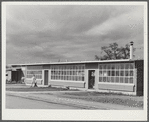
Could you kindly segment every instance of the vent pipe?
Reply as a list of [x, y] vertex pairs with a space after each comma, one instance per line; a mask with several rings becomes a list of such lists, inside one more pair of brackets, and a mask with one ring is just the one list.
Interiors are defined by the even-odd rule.
[[135, 42], [131, 41], [130, 44], [130, 60], [134, 59], [133, 58], [133, 43]]

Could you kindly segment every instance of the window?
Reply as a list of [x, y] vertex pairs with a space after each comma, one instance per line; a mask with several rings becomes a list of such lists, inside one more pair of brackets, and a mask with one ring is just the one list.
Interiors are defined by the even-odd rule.
[[27, 73], [27, 78], [32, 78], [34, 73], [34, 76], [35, 74], [36, 79], [42, 79], [42, 70], [28, 70]]
[[56, 66], [54, 65], [52, 66], [51, 67], [51, 79], [54, 80], [61, 80], [76, 81], [84, 81], [84, 65], [56, 65]]
[[111, 63], [109, 64], [99, 64], [99, 82], [103, 82], [118, 83], [131, 83], [131, 84], [133, 83], [134, 71], [134, 67], [133, 63]]

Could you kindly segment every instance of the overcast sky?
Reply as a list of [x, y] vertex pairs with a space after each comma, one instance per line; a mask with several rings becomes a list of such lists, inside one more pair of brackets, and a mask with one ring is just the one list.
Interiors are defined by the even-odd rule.
[[121, 46], [123, 46], [131, 41], [134, 41], [134, 45], [137, 49], [135, 52], [136, 57], [143, 57], [144, 29], [144, 19], [143, 6], [130, 6], [126, 5], [124, 6], [116, 5], [118, 6], [108, 5], [104, 6], [98, 5], [36, 5], [7, 5], [6, 10], [6, 63], [20, 63], [39, 62], [43, 62], [58, 61], [59, 59], [62, 61], [69, 60], [67, 61], [80, 60], [94, 60], [94, 55], [100, 55], [101, 50], [101, 46], [107, 46], [111, 43], [116, 42]]

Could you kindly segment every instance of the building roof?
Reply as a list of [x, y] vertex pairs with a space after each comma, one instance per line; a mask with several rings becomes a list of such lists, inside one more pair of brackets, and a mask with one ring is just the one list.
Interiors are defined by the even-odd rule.
[[22, 66], [35, 65], [44, 65], [57, 64], [78, 64], [82, 63], [80, 64], [87, 63], [103, 63], [116, 62], [124, 62], [133, 61], [137, 61], [135, 60], [126, 59], [123, 59], [119, 60], [105, 60], [91, 61], [78, 61], [64, 62], [56, 62], [42, 63], [33, 63], [19, 64], [11, 64], [11, 66]]
[[[6, 71], [16, 71], [22, 68], [18, 67], [15, 67], [17, 68], [12, 67], [10, 68], [6, 68]], [[19, 66], [20, 66], [20, 65], [19, 64]]]

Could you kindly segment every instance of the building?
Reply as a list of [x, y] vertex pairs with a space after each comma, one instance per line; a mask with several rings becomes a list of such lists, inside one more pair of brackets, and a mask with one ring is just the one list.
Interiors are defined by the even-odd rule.
[[143, 74], [144, 65], [143, 60], [134, 60], [126, 59], [124, 60], [116, 60], [94, 61], [85, 61], [67, 62], [43, 63], [21, 64], [13, 64], [11, 65], [13, 69], [8, 74], [12, 81], [14, 80], [17, 81], [21, 80], [22, 77], [25, 77], [25, 83], [27, 84], [31, 84], [31, 79], [34, 73], [36, 77], [38, 85], [49, 86], [49, 85], [54, 86], [69, 87], [87, 90], [91, 90], [90, 89], [101, 92], [114, 92], [133, 95], [143, 95]]

